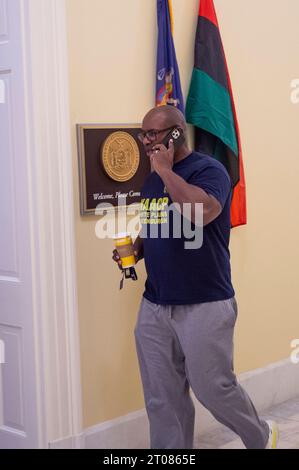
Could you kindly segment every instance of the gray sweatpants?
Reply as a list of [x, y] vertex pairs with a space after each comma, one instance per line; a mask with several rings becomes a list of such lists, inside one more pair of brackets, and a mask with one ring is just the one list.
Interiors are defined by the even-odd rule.
[[260, 419], [251, 400], [243, 388], [238, 383], [233, 370], [233, 334], [238, 312], [237, 303], [235, 297], [225, 300], [185, 305], [161, 305], [153, 303], [142, 296], [134, 332], [146, 409], [150, 426], [150, 447], [157, 449], [186, 449], [193, 448], [195, 409], [190, 394], [190, 385], [196, 397], [212, 414], [215, 418], [239, 435], [247, 449], [265, 448], [269, 434], [269, 428], [266, 422]]

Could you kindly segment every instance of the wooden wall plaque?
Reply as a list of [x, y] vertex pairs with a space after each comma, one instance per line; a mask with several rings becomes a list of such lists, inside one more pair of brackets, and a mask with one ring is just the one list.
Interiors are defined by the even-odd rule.
[[97, 124], [77, 124], [77, 136], [79, 171], [80, 189], [80, 212], [82, 216], [95, 214], [96, 207], [103, 202], [111, 204], [111, 208], [106, 210], [116, 210], [119, 205], [119, 198], [126, 196], [126, 204], [121, 207], [134, 205], [139, 206], [140, 200], [140, 191], [146, 177], [150, 172], [150, 163], [142, 145], [137, 136], [141, 126], [137, 124], [113, 124], [109, 125]]

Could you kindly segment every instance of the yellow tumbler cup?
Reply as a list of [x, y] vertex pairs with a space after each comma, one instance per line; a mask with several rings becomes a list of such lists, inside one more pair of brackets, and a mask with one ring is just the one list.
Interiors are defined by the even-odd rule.
[[124, 269], [134, 266], [136, 263], [133, 246], [132, 238], [130, 233], [125, 232], [114, 235], [113, 238], [115, 242], [115, 246], [119, 254], [121, 260], [122, 266], [123, 270]]

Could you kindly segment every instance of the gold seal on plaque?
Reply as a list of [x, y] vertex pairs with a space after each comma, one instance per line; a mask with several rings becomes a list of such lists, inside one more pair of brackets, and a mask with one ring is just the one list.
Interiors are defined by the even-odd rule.
[[104, 142], [101, 157], [103, 166], [105, 171], [109, 177], [116, 181], [122, 182], [130, 180], [134, 176], [138, 169], [140, 161], [140, 154], [138, 146], [134, 138], [129, 133], [122, 131], [116, 131], [109, 135]]

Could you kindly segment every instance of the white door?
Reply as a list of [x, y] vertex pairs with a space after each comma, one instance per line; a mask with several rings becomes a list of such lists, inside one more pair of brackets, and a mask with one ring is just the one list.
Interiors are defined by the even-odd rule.
[[30, 448], [38, 446], [36, 391], [36, 376], [33, 315], [32, 302], [32, 283], [31, 270], [32, 254], [30, 250], [29, 211], [27, 160], [25, 127], [24, 78], [22, 28], [20, 0], [0, 0], [0, 339], [5, 348], [5, 363], [0, 365], [0, 448]]

